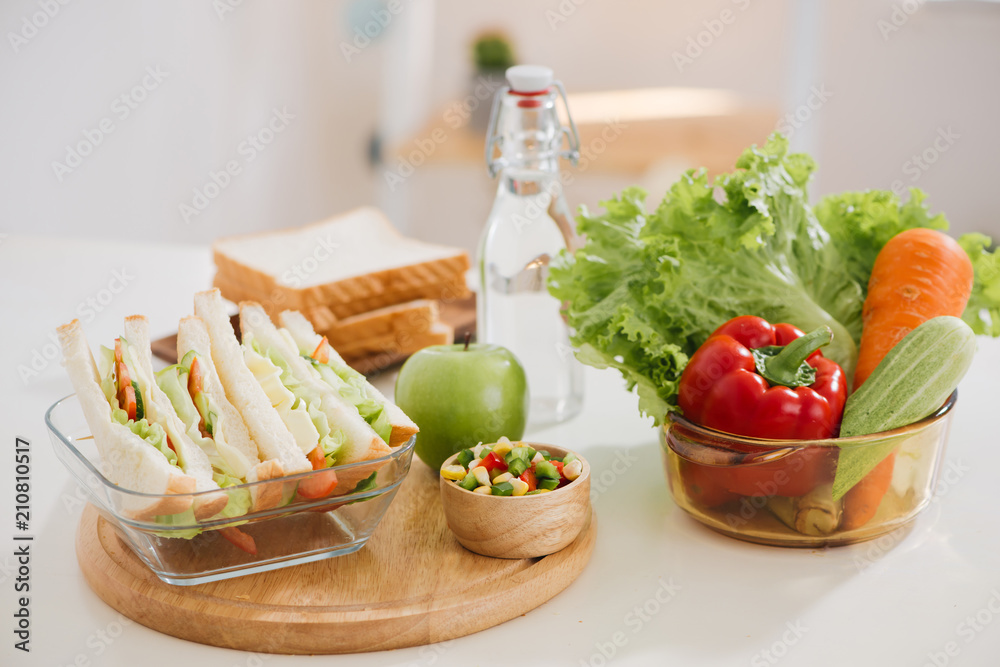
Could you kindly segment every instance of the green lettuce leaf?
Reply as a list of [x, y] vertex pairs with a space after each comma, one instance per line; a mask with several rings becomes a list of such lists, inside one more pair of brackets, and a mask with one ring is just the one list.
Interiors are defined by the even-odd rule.
[[391, 439], [391, 424], [384, 403], [379, 401], [371, 395], [367, 388], [367, 380], [364, 376], [343, 364], [334, 365], [333, 358], [328, 364], [318, 361], [303, 353], [302, 357], [316, 370], [322, 380], [338, 393], [346, 401], [357, 408], [361, 416], [387, 444]]
[[987, 250], [992, 244], [991, 238], [977, 233], [969, 233], [958, 238], [959, 243], [971, 258], [975, 274], [975, 281], [970, 299], [962, 318], [973, 330], [976, 334], [984, 334], [996, 337], [1000, 336], [1000, 257], [995, 249], [992, 253]]

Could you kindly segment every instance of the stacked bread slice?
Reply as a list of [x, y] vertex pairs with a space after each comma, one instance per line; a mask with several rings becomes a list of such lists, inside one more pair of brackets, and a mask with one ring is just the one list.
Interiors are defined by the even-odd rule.
[[439, 303], [464, 299], [470, 294], [464, 277], [470, 265], [467, 253], [462, 249], [418, 241], [402, 236], [378, 209], [363, 207], [323, 221], [295, 229], [223, 238], [212, 246], [217, 272], [213, 283], [230, 302], [257, 301], [272, 318], [287, 309], [300, 310], [310, 321], [315, 330], [328, 339], [349, 363], [377, 356], [395, 359], [427, 346], [452, 342], [454, 330], [440, 319]]

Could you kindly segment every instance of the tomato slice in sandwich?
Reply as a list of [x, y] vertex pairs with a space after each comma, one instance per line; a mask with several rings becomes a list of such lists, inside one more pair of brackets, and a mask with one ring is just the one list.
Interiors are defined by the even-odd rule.
[[[298, 494], [304, 498], [311, 499], [318, 499], [328, 496], [336, 488], [338, 481], [336, 474], [332, 469], [325, 472], [317, 473], [300, 481], [297, 490]], [[326, 468], [326, 460], [321, 449], [318, 445], [309, 453], [308, 458], [313, 467], [314, 471]]]
[[137, 401], [135, 388], [131, 379], [126, 365], [123, 360], [121, 338], [115, 339], [115, 363], [118, 392], [117, 396], [121, 408], [126, 411], [129, 419], [135, 421], [137, 413]]
[[329, 363], [329, 343], [327, 337], [324, 336], [311, 355], [312, 358], [317, 361], [324, 364]]
[[257, 555], [257, 548], [253, 537], [236, 527], [227, 527], [219, 530], [220, 534], [227, 540], [235, 546], [243, 551], [252, 555]]

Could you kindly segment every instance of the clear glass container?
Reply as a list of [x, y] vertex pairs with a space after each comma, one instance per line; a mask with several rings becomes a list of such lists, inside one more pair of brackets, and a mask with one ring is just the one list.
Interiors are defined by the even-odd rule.
[[[487, 142], [487, 161], [492, 175], [500, 172], [496, 198], [480, 243], [478, 258], [480, 289], [477, 305], [477, 341], [502, 345], [512, 351], [522, 363], [527, 374], [530, 397], [529, 424], [538, 425], [564, 421], [579, 413], [583, 403], [583, 372], [571, 349], [568, 328], [560, 312], [560, 303], [546, 291], [549, 262], [561, 251], [573, 245], [575, 236], [559, 173], [559, 158], [576, 156], [575, 130], [562, 127], [557, 112], [557, 99], [562, 90], [558, 82], [550, 82], [544, 89], [525, 93], [505, 88], [496, 97]], [[570, 137], [570, 151], [562, 150], [563, 136]], [[500, 150], [499, 158], [494, 156], [494, 147]]]
[[[121, 540], [164, 582], [177, 585], [195, 585], [348, 554], [363, 547], [382, 518], [409, 469], [415, 443], [415, 437], [382, 458], [274, 479], [191, 494], [146, 494], [119, 487], [104, 476], [98, 452], [75, 394], [55, 403], [44, 416], [55, 452], [86, 494], [89, 501], [114, 528]], [[253, 499], [249, 512], [233, 518], [194, 519], [193, 512], [157, 515], [157, 508], [194, 506], [217, 493]], [[295, 493], [299, 482], [313, 476], [327, 474], [332, 469], [339, 481], [331, 496], [319, 499], [306, 499]], [[251, 554], [234, 546], [219, 531], [233, 526], [254, 538], [257, 554]]]
[[[920, 422], [882, 433], [840, 439], [779, 441], [738, 436], [693, 424], [672, 412], [659, 431], [666, 473], [674, 501], [688, 514], [714, 530], [736, 538], [766, 545], [816, 548], [845, 545], [872, 539], [911, 522], [931, 500], [944, 453], [957, 393], [953, 393], [941, 409]], [[849, 448], [878, 448], [893, 458], [889, 485], [883, 495], [870, 498], [871, 518], [857, 511], [857, 495], [848, 510], [844, 499], [833, 501], [830, 491], [839, 452]], [[758, 491], [748, 496], [747, 491], [733, 492], [735, 476], [740, 476], [739, 486], [751, 479]], [[801, 495], [793, 497], [775, 495], [776, 483]], [[793, 470], [809, 470], [810, 479], [795, 480]]]

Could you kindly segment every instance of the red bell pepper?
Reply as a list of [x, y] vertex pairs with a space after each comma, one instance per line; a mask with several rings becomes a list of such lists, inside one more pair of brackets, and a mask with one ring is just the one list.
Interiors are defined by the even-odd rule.
[[[697, 424], [733, 434], [768, 439], [795, 440], [836, 438], [847, 394], [846, 379], [840, 366], [823, 356], [819, 349], [833, 338], [829, 328], [825, 326], [807, 334], [788, 324], [772, 325], [760, 317], [742, 316], [729, 321], [715, 331], [690, 360], [681, 378], [678, 403], [686, 418]], [[711, 472], [701, 471], [703, 479], [712, 479], [732, 493], [749, 496], [780, 495], [795, 497], [806, 494], [832, 473], [836, 452], [820, 447], [807, 447], [772, 462], [711, 468]], [[766, 453], [769, 449], [743, 445], [737, 448], [748, 453]]]

